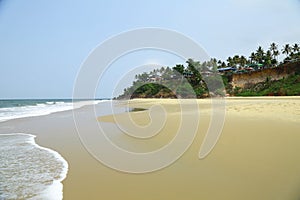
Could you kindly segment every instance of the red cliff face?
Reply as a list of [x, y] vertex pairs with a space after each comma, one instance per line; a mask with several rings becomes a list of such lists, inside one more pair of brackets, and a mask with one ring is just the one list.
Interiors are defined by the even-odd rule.
[[233, 74], [232, 81], [232, 86], [235, 87], [245, 88], [247, 85], [251, 85], [256, 84], [262, 82], [276, 80], [280, 80], [280, 79], [288, 77], [290, 75], [295, 74], [296, 70], [300, 68], [300, 63], [290, 63], [288, 64], [282, 65], [276, 68], [263, 69], [263, 70], [256, 71], [242, 74]]

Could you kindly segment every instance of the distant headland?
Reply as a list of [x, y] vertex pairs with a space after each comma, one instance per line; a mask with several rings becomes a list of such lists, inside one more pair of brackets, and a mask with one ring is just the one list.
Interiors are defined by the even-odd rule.
[[[260, 45], [256, 51], [251, 53], [248, 59], [244, 56], [236, 55], [232, 57], [228, 57], [227, 61], [217, 60], [215, 57], [208, 61], [201, 63], [192, 59], [186, 60], [186, 67], [183, 63], [172, 67], [167, 66], [162, 68], [136, 75], [135, 80], [131, 86], [125, 89], [123, 94], [118, 97], [118, 99], [141, 98], [200, 98], [222, 96], [296, 96], [300, 95], [300, 48], [298, 44], [291, 45], [285, 44], [281, 50], [276, 43], [272, 43], [266, 52]], [[286, 56], [280, 63], [278, 57], [281, 53]]]

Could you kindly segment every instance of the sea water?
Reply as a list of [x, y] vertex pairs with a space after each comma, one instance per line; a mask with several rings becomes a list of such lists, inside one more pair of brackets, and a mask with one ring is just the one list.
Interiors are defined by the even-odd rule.
[[62, 185], [61, 181], [67, 176], [68, 165], [61, 155], [54, 151], [37, 145], [34, 140], [34, 135], [19, 133], [12, 134], [6, 134], [0, 135], [0, 200], [13, 199], [39, 199], [52, 200], [62, 199]]
[[56, 112], [64, 111], [73, 109], [74, 107], [77, 108], [81, 107], [85, 105], [96, 104], [104, 100], [76, 100], [74, 101], [70, 99], [32, 99], [34, 100], [28, 99], [19, 99], [15, 100], [15, 99], [11, 100], [0, 100], [0, 122], [5, 121], [12, 119], [29, 117], [36, 116], [47, 115]]
[[[33, 135], [21, 133], [13, 133], [9, 134], [0, 134], [0, 200], [21, 199], [29, 199], [34, 200], [38, 199], [53, 200], [63, 199], [63, 186], [61, 182], [66, 176], [68, 167], [67, 161], [58, 153], [52, 150], [37, 145], [34, 140], [35, 136]], [[86, 100], [74, 101], [70, 99], [59, 99], [29, 100], [28, 99], [22, 100], [17, 100], [0, 100], [0, 127], [2, 122], [13, 119], [31, 117], [51, 114], [51, 113], [75, 109], [88, 105], [94, 105], [104, 101], [102, 100]]]

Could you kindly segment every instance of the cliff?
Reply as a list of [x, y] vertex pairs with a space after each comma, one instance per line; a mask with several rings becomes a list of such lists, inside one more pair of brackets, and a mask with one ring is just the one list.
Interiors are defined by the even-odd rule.
[[247, 88], [252, 86], [258, 83], [269, 81], [273, 81], [282, 79], [294, 74], [300, 71], [300, 62], [296, 62], [298, 63], [292, 63], [284, 64], [275, 68], [262, 69], [262, 70], [241, 74], [233, 74], [232, 77], [232, 83], [233, 88], [238, 88], [236, 87], [243, 88]]

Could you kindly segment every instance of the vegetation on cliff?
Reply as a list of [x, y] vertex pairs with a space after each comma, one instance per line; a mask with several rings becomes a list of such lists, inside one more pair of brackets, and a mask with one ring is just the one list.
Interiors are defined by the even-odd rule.
[[299, 96], [300, 94], [300, 77], [299, 73], [294, 75], [290, 75], [289, 77], [281, 79], [282, 80], [270, 81], [266, 80], [265, 82], [258, 83], [249, 88], [239, 88], [237, 87], [232, 93], [236, 96]]
[[[135, 80], [131, 86], [125, 89], [123, 94], [117, 98], [196, 98], [201, 98], [211, 96], [223, 96], [227, 94], [238, 96], [253, 96], [276, 95], [300, 95], [300, 49], [298, 44], [290, 45], [288, 44], [284, 45], [280, 52], [286, 56], [282, 62], [277, 61], [280, 51], [275, 43], [272, 43], [267, 51], [264, 51], [262, 47], [258, 47], [256, 51], [250, 54], [249, 59], [244, 56], [237, 55], [230, 57], [225, 61], [218, 60], [214, 58], [208, 61], [201, 63], [192, 59], [188, 59], [185, 64], [178, 64], [172, 67], [162, 67], [162, 68], [136, 75]], [[281, 80], [274, 81], [268, 76], [264, 82], [251, 85], [251, 87], [241, 88], [232, 86], [232, 75], [235, 73], [250, 73], [253, 71], [279, 67], [291, 63], [297, 64], [297, 69], [291, 76]]]

